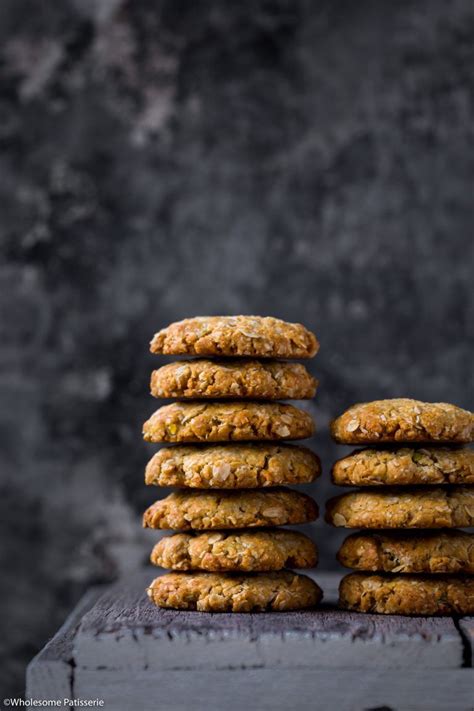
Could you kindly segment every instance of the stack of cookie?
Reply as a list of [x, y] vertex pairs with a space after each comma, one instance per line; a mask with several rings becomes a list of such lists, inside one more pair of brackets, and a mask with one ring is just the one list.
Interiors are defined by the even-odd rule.
[[474, 534], [455, 529], [474, 526], [474, 451], [459, 445], [474, 441], [474, 414], [450, 404], [421, 402], [408, 399], [393, 399], [354, 405], [331, 424], [332, 437], [339, 443], [369, 445], [336, 462], [332, 471], [334, 484], [344, 486], [362, 486], [366, 488], [333, 498], [328, 502], [326, 517], [329, 523], [341, 527], [386, 530], [359, 532], [348, 537], [340, 548], [338, 559], [344, 565], [364, 572], [349, 574], [341, 581], [339, 606], [352, 610], [392, 614], [473, 614], [474, 607]]
[[308, 577], [284, 569], [287, 565], [299, 568], [313, 567], [317, 560], [316, 546], [303, 533], [276, 528], [281, 525], [307, 523], [317, 518], [318, 509], [312, 498], [283, 485], [311, 483], [320, 473], [320, 459], [308, 449], [281, 442], [309, 437], [314, 433], [314, 422], [307, 412], [277, 400], [313, 398], [317, 383], [303, 365], [274, 359], [311, 358], [319, 348], [315, 336], [301, 325], [288, 323], [273, 318], [240, 316], [232, 317], [197, 317], [175, 323], [157, 333], [150, 344], [152, 353], [198, 357], [173, 363], [152, 372], [151, 394], [160, 398], [176, 398], [180, 401], [159, 408], [144, 425], [144, 439], [149, 442], [174, 443], [156, 453], [146, 467], [146, 484], [180, 487], [175, 492], [151, 505], [144, 515], [144, 526], [156, 529], [174, 529], [180, 532], [161, 539], [151, 553], [152, 563], [177, 571], [157, 577], [148, 588], [149, 598], [160, 607], [217, 612], [301, 609], [314, 606], [321, 598], [320, 588]]

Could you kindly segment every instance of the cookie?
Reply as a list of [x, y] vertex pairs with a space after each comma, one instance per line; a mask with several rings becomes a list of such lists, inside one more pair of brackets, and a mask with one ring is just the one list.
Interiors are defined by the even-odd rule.
[[317, 383], [302, 364], [275, 361], [239, 360], [212, 360], [198, 359], [177, 362], [166, 365], [152, 373], [150, 386], [152, 395], [158, 398], [192, 398], [197, 399], [242, 398], [275, 400], [284, 399], [305, 399], [314, 397]]
[[146, 467], [145, 482], [152, 485], [185, 487], [203, 489], [220, 488], [224, 489], [266, 487], [287, 484], [301, 484], [313, 482], [321, 474], [321, 464], [318, 456], [307, 448], [285, 444], [245, 444], [173, 446], [160, 449], [153, 457]]
[[327, 502], [326, 521], [338, 527], [359, 528], [438, 528], [469, 527], [474, 525], [474, 488], [457, 486], [452, 488], [432, 487], [406, 489], [362, 490], [332, 498]]
[[235, 441], [300, 439], [310, 437], [314, 432], [314, 422], [308, 413], [291, 405], [278, 403], [242, 402], [197, 402], [193, 401], [169, 404], [157, 410], [143, 426], [144, 440], [151, 442], [212, 442]]
[[474, 439], [474, 414], [451, 404], [443, 403], [427, 403], [404, 398], [399, 398], [357, 404], [351, 407], [331, 423], [331, 433], [334, 441], [345, 444], [359, 444], [393, 442], [411, 442], [428, 443], [432, 442], [449, 443], [468, 443]]
[[183, 490], [177, 491], [156, 502], [145, 511], [143, 525], [151, 528], [185, 530], [233, 529], [237, 528], [274, 526], [303, 523], [315, 520], [318, 514], [318, 506], [308, 495], [281, 487], [264, 491], [256, 490], [213, 491]]
[[465, 577], [409, 575], [376, 575], [360, 573], [352, 573], [342, 579], [339, 589], [339, 606], [345, 609], [368, 613], [416, 615], [451, 615], [456, 614], [469, 615], [474, 614], [474, 578]]
[[370, 449], [359, 450], [341, 459], [334, 464], [332, 471], [333, 483], [337, 485], [354, 486], [448, 484], [474, 484], [474, 450], [463, 448], [451, 448], [432, 447], [428, 448]]
[[156, 333], [151, 341], [150, 348], [152, 353], [176, 355], [264, 357], [289, 359], [314, 357], [320, 347], [314, 334], [299, 323], [289, 323], [273, 317], [247, 316], [233, 316], [194, 317], [174, 323]]
[[179, 572], [166, 574], [155, 579], [147, 590], [150, 600], [159, 607], [183, 610], [196, 610], [204, 612], [254, 612], [296, 610], [314, 607], [322, 598], [322, 591], [309, 577], [288, 571], [257, 573], [245, 575], [210, 573], [206, 572], [196, 573]]
[[274, 530], [204, 532], [196, 534], [180, 533], [163, 538], [155, 546], [151, 554], [151, 562], [162, 567], [180, 571], [199, 570], [214, 572], [243, 572], [280, 570], [286, 567], [306, 568], [314, 567], [317, 562], [317, 550], [315, 544], [306, 536], [296, 531]]
[[474, 574], [474, 534], [456, 530], [438, 532], [413, 532], [409, 534], [404, 532], [378, 533], [356, 533], [349, 536], [343, 543], [337, 555], [338, 562], [347, 567], [365, 571], [378, 571], [398, 573], [444, 573], [455, 574], [459, 573]]

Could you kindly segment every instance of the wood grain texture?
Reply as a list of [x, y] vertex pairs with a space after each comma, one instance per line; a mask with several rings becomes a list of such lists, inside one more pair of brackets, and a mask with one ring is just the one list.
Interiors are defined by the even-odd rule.
[[[110, 588], [84, 617], [75, 638], [74, 653], [76, 664], [80, 667], [92, 669], [101, 664], [116, 669], [124, 668], [161, 670], [172, 669], [222, 669], [238, 667], [287, 668], [364, 668], [371, 666], [386, 668], [461, 668], [463, 661], [463, 641], [451, 618], [422, 618], [394, 616], [363, 615], [336, 610], [329, 602], [320, 609], [300, 612], [253, 614], [217, 614], [161, 610], [152, 605], [143, 593], [153, 571], [127, 584], [122, 583]], [[315, 574], [314, 578], [326, 589], [335, 591], [337, 576], [329, 574]]]
[[364, 615], [335, 610], [333, 603], [339, 576], [315, 572], [314, 577], [328, 593], [329, 602], [320, 609], [305, 612], [250, 614], [217, 614], [160, 610], [149, 603], [143, 591], [155, 572], [150, 569], [130, 582], [122, 582], [86, 596], [60, 631], [30, 665], [26, 693], [34, 698], [102, 698], [113, 711], [222, 711], [272, 711], [332, 709], [352, 711], [379, 708], [426, 710], [428, 698], [430, 711], [466, 711], [473, 706], [474, 670], [465, 666], [472, 657], [467, 640], [473, 640], [473, 618], [462, 619]]
[[78, 696], [93, 698], [98, 696], [106, 700], [105, 708], [117, 711], [223, 711], [330, 711], [472, 711], [473, 672], [467, 669], [449, 670], [427, 670], [422, 674], [417, 670], [405, 670], [402, 675], [392, 671], [369, 668], [363, 672], [344, 669], [332, 672], [322, 669], [277, 670], [273, 669], [236, 669], [229, 671], [205, 670], [154, 672], [143, 671], [133, 674], [133, 684], [123, 672], [111, 671], [106, 674], [80, 669], [76, 670], [75, 687]]
[[34, 658], [27, 667], [26, 676], [26, 697], [31, 697], [42, 700], [70, 697], [72, 685], [73, 667], [73, 640], [82, 616], [90, 609], [101, 594], [101, 588], [92, 588], [82, 597], [74, 610], [56, 634]]

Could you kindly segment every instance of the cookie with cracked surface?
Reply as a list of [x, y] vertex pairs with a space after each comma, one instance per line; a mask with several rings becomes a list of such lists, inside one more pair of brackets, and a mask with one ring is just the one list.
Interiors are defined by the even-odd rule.
[[318, 514], [318, 508], [313, 499], [305, 494], [281, 487], [263, 491], [257, 490], [219, 490], [211, 491], [189, 490], [179, 490], [152, 504], [144, 513], [143, 522], [144, 527], [163, 529], [188, 530], [232, 529], [274, 526], [305, 523], [315, 520]]
[[405, 398], [398, 398], [355, 404], [331, 423], [331, 433], [334, 441], [345, 444], [361, 444], [390, 442], [449, 443], [467, 443], [474, 440], [474, 414], [451, 404], [445, 403], [428, 403]]
[[167, 364], [152, 373], [150, 387], [152, 395], [158, 398], [228, 399], [241, 398], [276, 400], [283, 399], [307, 399], [315, 396], [317, 382], [302, 364], [269, 360], [265, 361], [251, 360], [215, 360], [197, 359]]
[[388, 488], [382, 491], [365, 489], [332, 498], [327, 502], [326, 513], [326, 521], [338, 527], [357, 528], [446, 528], [469, 527], [474, 525], [474, 488], [458, 486], [449, 488], [439, 487], [428, 487], [408, 489]]
[[398, 573], [423, 573], [474, 574], [474, 534], [456, 530], [448, 530], [443, 532], [421, 531], [407, 533], [399, 531], [379, 533], [355, 533], [345, 539], [337, 555], [338, 562], [347, 567], [365, 571], [376, 571]]
[[321, 474], [321, 464], [318, 456], [307, 448], [286, 444], [267, 444], [251, 443], [247, 444], [173, 446], [160, 449], [152, 458], [147, 465], [145, 473], [145, 482], [150, 485], [185, 487], [203, 489], [225, 489], [267, 487], [289, 484], [301, 484], [313, 482]]
[[155, 579], [147, 590], [150, 600], [159, 607], [181, 610], [195, 610], [205, 612], [253, 612], [294, 610], [312, 608], [322, 599], [322, 592], [318, 585], [306, 576], [287, 571], [258, 573], [244, 575], [211, 573], [207, 572], [195, 573], [180, 572], [166, 574]]
[[412, 485], [437, 484], [474, 484], [474, 450], [465, 448], [450, 448], [440, 447], [410, 448], [405, 447], [394, 449], [367, 449], [359, 450], [337, 461], [332, 468], [332, 479], [334, 484], [344, 486]]
[[152, 353], [175, 355], [224, 356], [295, 359], [313, 357], [319, 349], [319, 344], [314, 334], [299, 323], [289, 323], [273, 317], [249, 316], [217, 316], [189, 318], [172, 324], [156, 333], [151, 341], [150, 348]]
[[315, 544], [304, 534], [294, 531], [275, 529], [276, 530], [234, 531], [223, 531], [196, 533], [180, 533], [165, 537], [156, 544], [151, 553], [151, 562], [162, 567], [180, 571], [201, 570], [212, 572], [248, 572], [281, 570], [287, 567], [304, 568], [314, 567], [317, 562], [317, 550]]
[[173, 403], [159, 408], [143, 425], [143, 435], [145, 440], [151, 442], [214, 442], [235, 441], [300, 439], [310, 437], [314, 432], [314, 422], [308, 413], [291, 405], [279, 403], [257, 402], [199, 402], [193, 401]]
[[474, 578], [469, 577], [408, 575], [373, 575], [369, 573], [352, 573], [342, 579], [339, 589], [339, 605], [343, 609], [368, 613], [416, 615], [449, 615], [458, 614], [469, 615], [474, 613]]

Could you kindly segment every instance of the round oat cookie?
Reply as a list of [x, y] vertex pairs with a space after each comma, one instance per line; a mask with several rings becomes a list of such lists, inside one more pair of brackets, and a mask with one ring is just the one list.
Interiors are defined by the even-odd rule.
[[355, 404], [331, 423], [331, 433], [334, 441], [345, 444], [361, 444], [391, 442], [448, 443], [467, 443], [474, 440], [474, 414], [449, 403], [428, 403], [405, 398], [399, 398]]
[[197, 610], [203, 612], [253, 612], [294, 610], [312, 608], [322, 599], [322, 592], [318, 585], [306, 576], [287, 571], [258, 573], [244, 575], [211, 573], [207, 572], [195, 573], [178, 572], [166, 574], [155, 579], [147, 590], [150, 600], [159, 607], [183, 610]]
[[458, 576], [391, 575], [375, 575], [367, 573], [352, 573], [343, 578], [339, 587], [339, 606], [344, 609], [368, 613], [413, 615], [451, 615], [455, 614], [470, 615], [474, 613], [474, 578]]
[[299, 323], [289, 323], [273, 317], [249, 316], [217, 316], [189, 318], [172, 324], [156, 333], [151, 341], [150, 348], [152, 353], [175, 355], [264, 357], [289, 359], [314, 357], [320, 347], [314, 334]]
[[144, 527], [163, 529], [188, 530], [231, 529], [249, 527], [261, 527], [303, 523], [315, 520], [318, 514], [318, 506], [308, 495], [281, 487], [263, 491], [257, 490], [226, 490], [205, 491], [195, 490], [179, 490], [152, 504], [144, 513], [143, 522]]
[[336, 462], [332, 469], [332, 479], [334, 484], [342, 486], [414, 485], [437, 484], [474, 484], [474, 450], [465, 448], [430, 447], [426, 448], [404, 448], [393, 449], [365, 449], [356, 451]]
[[307, 399], [315, 396], [317, 382], [302, 364], [268, 360], [264, 361], [252, 360], [215, 360], [197, 359], [172, 363], [152, 372], [150, 387], [152, 395], [158, 398], [230, 399], [241, 398], [276, 400], [283, 399]]
[[188, 446], [180, 445], [162, 448], [154, 455], [147, 465], [145, 473], [145, 482], [150, 485], [185, 487], [203, 489], [225, 489], [265, 487], [289, 484], [301, 484], [313, 482], [321, 474], [321, 464], [318, 456], [305, 447], [283, 444], [267, 444], [251, 443], [249, 444], [193, 445]]
[[144, 440], [151, 442], [209, 442], [300, 439], [312, 436], [315, 428], [313, 420], [308, 413], [291, 405], [279, 403], [255, 402], [191, 402], [174, 403], [161, 407], [144, 423], [143, 430]]
[[377, 533], [355, 533], [345, 539], [337, 555], [338, 562], [347, 567], [365, 571], [377, 571], [397, 573], [425, 573], [474, 574], [474, 534], [456, 530], [447, 530], [442, 532], [420, 531], [408, 533], [400, 531]]
[[474, 488], [458, 486], [449, 488], [441, 487], [422, 487], [409, 489], [387, 488], [383, 490], [364, 489], [332, 498], [327, 502], [326, 521], [338, 527], [357, 528], [446, 528], [469, 527], [474, 525]]
[[315, 544], [306, 536], [300, 532], [278, 529], [265, 530], [221, 531], [197, 533], [180, 533], [165, 537], [156, 544], [151, 554], [151, 562], [162, 567], [180, 571], [199, 570], [214, 572], [248, 572], [281, 570], [287, 567], [304, 568], [314, 567], [317, 562], [317, 550]]

